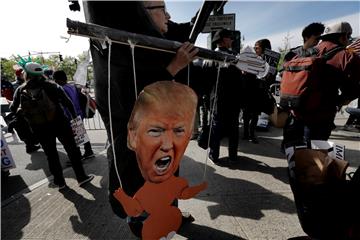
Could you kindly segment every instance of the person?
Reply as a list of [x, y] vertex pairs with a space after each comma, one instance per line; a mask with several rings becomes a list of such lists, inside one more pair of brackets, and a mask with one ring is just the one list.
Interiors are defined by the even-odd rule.
[[242, 106], [243, 110], [243, 135], [242, 139], [249, 141], [257, 145], [258, 141], [255, 132], [260, 114], [261, 112], [260, 108], [261, 102], [260, 85], [260, 81], [254, 74], [244, 73], [242, 84], [242, 94], [243, 102]]
[[352, 131], [359, 132], [360, 130], [360, 97], [359, 95], [357, 102], [357, 107], [355, 108], [348, 108], [344, 109], [349, 113], [349, 116], [343, 128], [344, 130], [348, 131]]
[[[275, 75], [269, 74], [262, 79], [257, 78], [255, 75], [247, 73], [243, 73], [242, 99], [243, 105], [243, 140], [247, 140], [255, 144], [259, 142], [256, 136], [255, 131], [258, 123], [259, 117], [263, 109], [264, 101], [264, 93], [268, 90], [270, 86], [275, 80]], [[254, 50], [257, 56], [264, 58], [265, 49], [271, 50], [271, 42], [267, 39], [261, 39], [256, 42], [254, 46]]]
[[[2, 112], [3, 117], [8, 126], [8, 131], [12, 133], [14, 128], [15, 129], [19, 137], [25, 144], [26, 153], [30, 154], [37, 151], [41, 148], [38, 141], [34, 135], [27, 121], [23, 118], [21, 114], [12, 113], [6, 114]], [[15, 72], [17, 81], [13, 84], [6, 80], [7, 79], [2, 79], [1, 84], [1, 96], [4, 96], [10, 103], [13, 99], [14, 93], [19, 85], [17, 84], [21, 84], [23, 80], [21, 74], [22, 76], [22, 69], [17, 69]]]
[[[342, 46], [345, 48], [337, 52], [331, 59], [326, 62], [326, 69], [321, 74], [322, 82], [324, 86], [319, 87], [311, 92], [311, 98], [306, 98], [310, 100], [316, 98], [318, 103], [314, 105], [314, 102], [308, 104], [304, 103], [300, 110], [294, 111], [290, 115], [284, 129], [284, 141], [285, 147], [290, 144], [306, 142], [310, 140], [328, 140], [332, 130], [335, 128], [334, 121], [337, 110], [343, 105], [347, 104], [358, 97], [360, 82], [360, 58], [352, 52], [345, 49], [351, 39], [352, 29], [348, 22], [342, 22], [326, 27], [324, 34], [320, 37], [322, 40], [316, 48], [320, 56], [337, 47]], [[313, 105], [318, 107], [314, 109]]]
[[[325, 28], [324, 24], [317, 22], [313, 22], [306, 26], [302, 31], [303, 45], [290, 49], [288, 53], [285, 54], [284, 59], [284, 63], [289, 61], [295, 57], [295, 56], [304, 57], [314, 55], [318, 54], [317, 53], [317, 48], [314, 47], [319, 43], [320, 39], [320, 37], [323, 33], [325, 29]], [[284, 152], [284, 149], [285, 143], [283, 138], [281, 145], [281, 151]], [[279, 73], [282, 74], [282, 68]]]
[[[61, 107], [65, 106], [70, 112], [73, 118], [77, 117], [72, 103], [60, 86], [54, 83], [44, 80], [43, 73], [43, 69], [40, 64], [33, 62], [21, 62], [24, 72], [25, 83], [16, 90], [13, 101], [10, 107], [11, 112], [16, 113], [21, 105], [21, 110], [25, 117], [28, 121], [34, 133], [38, 138], [43, 149], [47, 157], [49, 169], [54, 178], [53, 184], [60, 190], [66, 188], [66, 183], [63, 174], [62, 168], [56, 146], [56, 138], [63, 144], [70, 160], [78, 182], [80, 187], [94, 179], [94, 175], [86, 175], [81, 162], [81, 154], [79, 149], [76, 145], [71, 127]], [[34, 109], [34, 104], [38, 105]]]
[[[53, 77], [54, 81], [62, 87], [65, 92], [72, 102], [74, 106], [77, 116], [81, 116], [81, 119], [84, 119], [85, 115], [84, 111], [83, 110], [80, 105], [80, 101], [79, 90], [77, 90], [76, 86], [73, 85], [68, 83], [68, 81], [66, 73], [62, 70], [58, 70], [54, 72]], [[94, 153], [92, 149], [90, 141], [89, 141], [84, 144], [84, 149], [85, 151], [82, 157], [83, 160], [94, 157]], [[71, 116], [68, 109], [67, 110], [66, 108], [65, 113], [69, 120], [71, 120]]]
[[14, 92], [14, 88], [12, 84], [5, 76], [1, 76], [1, 97], [3, 97], [7, 99], [8, 101], [12, 101], [13, 99]]
[[317, 45], [319, 43], [321, 34], [323, 34], [325, 28], [324, 24], [316, 22], [315, 22], [308, 25], [303, 29], [302, 34], [303, 41], [303, 45], [293, 48], [291, 48], [284, 58], [284, 62], [289, 61], [294, 57], [297, 56], [309, 56], [314, 54], [314, 49], [313, 47]]
[[[271, 43], [269, 39], [259, 39], [255, 44], [254, 49], [256, 54], [265, 60], [265, 49], [271, 50]], [[263, 88], [267, 89], [271, 88], [269, 87], [276, 82], [276, 72], [272, 74], [268, 74], [263, 78], [262, 79], [262, 84]]]
[[50, 81], [54, 80], [53, 78], [54, 70], [50, 69], [45, 69], [44, 72], [44, 76], [46, 80]]
[[15, 82], [13, 83], [14, 91], [21, 85], [25, 82], [24, 78], [23, 77], [23, 69], [21, 68], [19, 68], [15, 70]]
[[[239, 132], [238, 128], [239, 124], [240, 105], [241, 103], [238, 92], [240, 91], [242, 78], [241, 71], [234, 66], [230, 66], [227, 68], [221, 68], [219, 80], [217, 86], [217, 90], [215, 85], [211, 94], [211, 101], [212, 108], [214, 108], [212, 129], [210, 139], [210, 150], [209, 157], [215, 164], [219, 163], [220, 140], [226, 135], [229, 139], [228, 150], [228, 160], [235, 162], [237, 161], [237, 155]], [[222, 29], [217, 31], [214, 35], [212, 42], [218, 47], [214, 50], [236, 55], [236, 52], [232, 51], [231, 48], [233, 40], [232, 32], [226, 29]], [[205, 61], [203, 66], [206, 68], [215, 64], [211, 61]], [[217, 91], [215, 96], [216, 89]]]
[[125, 208], [126, 213], [130, 216], [137, 216], [141, 214], [146, 215], [141, 232], [142, 239], [159, 239], [167, 236], [171, 232], [176, 232], [181, 225], [182, 217], [180, 210], [171, 204], [175, 199], [189, 199], [207, 187], [206, 182], [190, 187], [186, 179], [173, 175], [176, 173], [186, 148], [191, 138], [195, 117], [197, 102], [197, 96], [193, 90], [187, 86], [176, 82], [168, 81], [158, 81], [147, 86], [141, 92], [136, 102], [128, 123], [128, 147], [136, 153], [136, 158], [142, 175], [145, 180], [144, 185], [137, 191], [133, 197], [129, 196], [120, 188], [115, 191], [114, 195], [122, 204]]
[[[90, 47], [94, 66], [95, 94], [98, 110], [105, 124], [109, 141], [108, 153], [109, 165], [109, 201], [114, 213], [121, 218], [126, 218], [127, 215], [119, 201], [114, 198], [113, 194], [119, 187], [121, 182], [123, 190], [127, 195], [132, 196], [143, 186], [144, 180], [136, 163], [136, 158], [134, 153], [126, 147], [127, 143], [127, 124], [137, 95], [146, 85], [159, 80], [172, 80], [177, 79], [181, 69], [185, 68], [194, 58], [198, 51], [191, 43], [185, 43], [180, 47], [175, 55], [150, 49], [134, 48], [134, 66], [132, 60], [132, 52], [130, 47], [119, 44], [111, 44], [111, 59], [108, 63], [109, 47], [103, 48], [101, 42], [92, 39]], [[182, 41], [190, 35], [191, 27], [190, 23], [179, 24], [169, 21], [170, 17], [163, 1], [111, 1], [105, 2], [83, 1], [86, 21], [92, 23], [136, 33], [144, 34], [156, 37]], [[132, 220], [129, 225], [132, 230], [137, 224]], [[110, 69], [110, 85], [108, 85], [108, 69]], [[133, 70], [133, 66], [136, 71], [136, 79]], [[119, 10], [126, 10], [119, 14]], [[116, 176], [118, 171], [120, 177]], [[110, 88], [110, 94], [107, 93]], [[109, 112], [111, 107], [111, 115]]]
[[[309, 92], [299, 109], [292, 109], [285, 126], [283, 136], [285, 149], [295, 146], [309, 146], [310, 140], [328, 140], [334, 127], [334, 121], [337, 110], [343, 105], [348, 103], [357, 97], [360, 90], [360, 58], [353, 53], [345, 48], [351, 39], [352, 29], [350, 24], [346, 22], [340, 22], [326, 27], [323, 35], [320, 37], [322, 41], [316, 46], [316, 48], [320, 56], [342, 45], [344, 49], [340, 49], [329, 59], [327, 59], [325, 67], [321, 72], [321, 83], [313, 91]], [[294, 194], [295, 202], [300, 222], [304, 231], [311, 237], [318, 239], [358, 239], [359, 220], [358, 216], [359, 208], [359, 177], [360, 169], [359, 166], [350, 182], [344, 181], [344, 174], [341, 181], [332, 181], [314, 185], [305, 192], [300, 184], [299, 179], [289, 175], [290, 185]], [[318, 156], [310, 156], [317, 161], [322, 158]], [[300, 160], [305, 165], [308, 161], [309, 157], [305, 156], [306, 161]], [[357, 232], [357, 237], [349, 237], [349, 234], [353, 234]], [[323, 159], [327, 159], [327, 154], [324, 155]], [[327, 173], [321, 175], [328, 177]], [[336, 220], [342, 219], [341, 223]], [[306, 174], [312, 174], [310, 171]]]

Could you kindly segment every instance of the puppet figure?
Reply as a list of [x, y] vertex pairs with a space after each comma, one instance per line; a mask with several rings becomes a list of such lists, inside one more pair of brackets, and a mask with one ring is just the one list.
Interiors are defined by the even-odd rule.
[[159, 81], [145, 87], [139, 95], [132, 112], [128, 125], [128, 147], [136, 153], [137, 160], [141, 173], [145, 180], [144, 185], [137, 191], [133, 197], [128, 196], [121, 187], [115, 191], [114, 196], [122, 205], [129, 216], [138, 216], [144, 212], [149, 215], [143, 223], [142, 234], [142, 239], [159, 239], [168, 237], [176, 232], [180, 227], [182, 220], [182, 215], [179, 209], [172, 205], [175, 199], [190, 199], [207, 187], [207, 182], [203, 182], [202, 184], [190, 187], [186, 179], [174, 175], [179, 166], [180, 161], [190, 140], [192, 132], [197, 102], [197, 97], [193, 90], [185, 85], [171, 81]]

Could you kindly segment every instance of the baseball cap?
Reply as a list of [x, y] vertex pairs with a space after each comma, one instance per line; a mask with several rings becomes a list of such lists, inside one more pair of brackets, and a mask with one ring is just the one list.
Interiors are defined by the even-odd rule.
[[39, 76], [43, 75], [44, 71], [42, 65], [38, 64], [40, 63], [33, 62], [29, 62], [25, 64], [24, 67], [25, 72], [29, 75], [35, 76]]
[[320, 38], [322, 38], [329, 35], [336, 34], [346, 33], [351, 35], [352, 34], [352, 30], [351, 25], [347, 22], [342, 22], [327, 26], [326, 27], [323, 34]]

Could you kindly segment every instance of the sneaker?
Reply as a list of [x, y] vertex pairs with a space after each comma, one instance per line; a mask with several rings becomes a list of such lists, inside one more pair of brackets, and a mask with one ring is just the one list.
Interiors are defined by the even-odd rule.
[[59, 191], [64, 189], [68, 187], [67, 186], [66, 183], [60, 184], [56, 184], [52, 182], [48, 184], [48, 187], [53, 188], [57, 188]]
[[26, 146], [26, 153], [30, 154], [40, 149], [42, 147], [39, 145], [28, 145], [30, 146]]
[[58, 190], [60, 190], [58, 191], [66, 189], [68, 186], [65, 184], [63, 185], [58, 186]]
[[95, 155], [93, 151], [89, 152], [85, 152], [83, 156], [82, 154], [82, 160], [88, 159], [94, 157]]
[[86, 179], [78, 183], [79, 187], [81, 187], [92, 180], [93, 178], [94, 180], [94, 175], [93, 174], [89, 174]]

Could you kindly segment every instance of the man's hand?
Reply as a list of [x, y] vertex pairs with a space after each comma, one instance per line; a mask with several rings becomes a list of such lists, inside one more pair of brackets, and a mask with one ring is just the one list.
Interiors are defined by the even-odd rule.
[[195, 59], [195, 57], [199, 50], [198, 49], [194, 47], [194, 45], [188, 42], [185, 42], [177, 51], [176, 55], [175, 56], [167, 67], [168, 72], [173, 76], [174, 76], [182, 69]]

